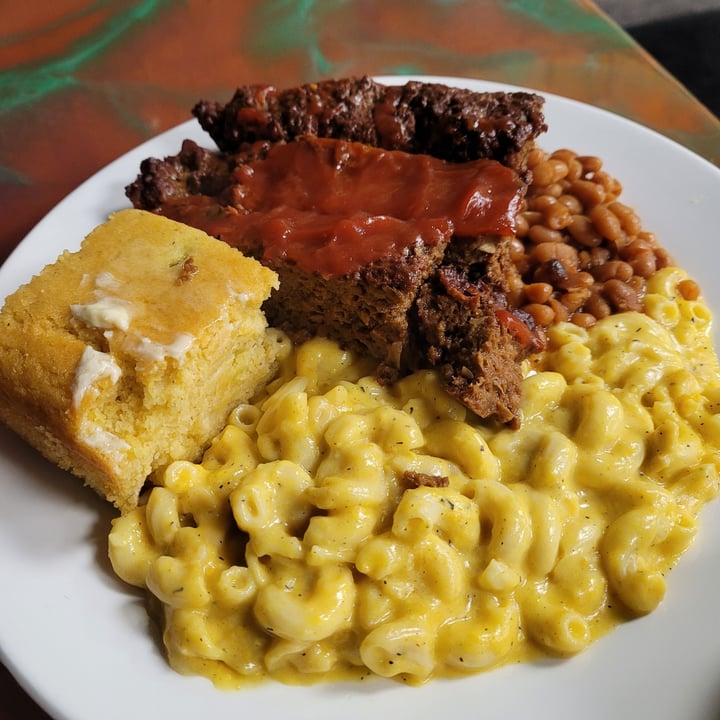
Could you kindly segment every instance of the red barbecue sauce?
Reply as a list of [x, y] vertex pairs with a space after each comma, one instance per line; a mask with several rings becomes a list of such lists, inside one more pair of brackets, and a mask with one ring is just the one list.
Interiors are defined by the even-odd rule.
[[169, 213], [273, 265], [279, 259], [297, 264], [306, 271], [329, 276], [343, 276], [381, 258], [401, 255], [417, 242], [431, 246], [452, 236], [513, 235], [515, 218], [524, 193], [524, 185], [515, 172], [497, 162], [483, 159], [464, 163], [450, 163], [429, 156], [380, 149], [353, 142], [309, 137], [272, 147], [265, 158], [236, 168], [230, 206], [217, 205], [217, 201], [198, 196], [196, 202]]

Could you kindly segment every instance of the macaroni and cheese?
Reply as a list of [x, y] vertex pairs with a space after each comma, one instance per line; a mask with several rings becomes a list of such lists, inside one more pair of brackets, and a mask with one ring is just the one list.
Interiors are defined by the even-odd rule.
[[566, 656], [581, 651], [618, 622], [653, 611], [664, 597], [667, 574], [695, 537], [701, 507], [718, 494], [720, 457], [720, 373], [710, 337], [711, 314], [701, 300], [684, 298], [676, 289], [687, 275], [670, 266], [649, 278], [644, 311], [612, 314], [587, 329], [563, 322], [548, 329], [548, 348], [525, 366], [520, 430], [480, 422], [444, 392], [434, 371], [420, 371], [386, 388], [373, 379], [373, 366], [321, 338], [285, 351], [284, 369], [258, 402], [238, 407], [200, 464], [180, 461], [170, 465], [143, 505], [115, 520], [110, 536], [110, 555], [115, 572], [127, 582], [148, 589], [159, 602], [169, 661], [179, 672], [205, 675], [224, 688], [269, 675], [292, 683], [367, 673], [419, 684], [433, 677], [470, 673], [543, 654]]

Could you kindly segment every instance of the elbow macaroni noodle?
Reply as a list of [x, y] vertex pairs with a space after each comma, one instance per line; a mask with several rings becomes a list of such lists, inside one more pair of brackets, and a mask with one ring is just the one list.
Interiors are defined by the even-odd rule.
[[686, 300], [676, 291], [684, 271], [667, 267], [649, 280], [644, 312], [608, 316], [588, 330], [564, 323], [550, 329], [548, 348], [525, 366], [522, 427], [517, 431], [480, 422], [441, 390], [435, 373], [423, 370], [384, 388], [372, 378], [372, 366], [320, 338], [287, 351], [283, 372], [258, 403], [237, 408], [200, 463], [174, 462], [141, 507], [115, 520], [110, 536], [110, 556], [116, 573], [127, 582], [148, 589], [160, 602], [169, 661], [180, 672], [205, 674], [220, 686], [236, 686], [247, 678], [268, 676], [293, 681], [371, 673], [419, 684], [435, 676], [469, 673], [544, 653], [563, 656], [578, 653], [621, 620], [653, 611], [664, 596], [667, 573], [694, 538], [701, 507], [719, 493], [720, 391], [718, 364], [710, 338], [710, 312], [700, 300]]

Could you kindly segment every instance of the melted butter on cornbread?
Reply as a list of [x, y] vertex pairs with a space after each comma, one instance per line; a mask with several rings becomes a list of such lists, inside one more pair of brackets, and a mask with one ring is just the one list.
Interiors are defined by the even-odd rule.
[[111, 297], [103, 297], [92, 303], [71, 305], [71, 312], [73, 317], [91, 327], [107, 329], [114, 328], [127, 331], [130, 321], [130, 312], [126, 302], [120, 299]]
[[88, 236], [77, 253], [66, 252], [8, 299], [0, 315], [0, 418], [52, 461], [78, 475], [123, 510], [133, 507], [147, 476], [176, 458], [196, 458], [236, 404], [247, 400], [275, 374], [279, 344], [275, 331], [269, 329], [260, 306], [277, 284], [276, 274], [204, 233], [145, 211], [125, 210], [116, 213]]
[[73, 405], [79, 406], [88, 391], [99, 381], [104, 378], [109, 378], [113, 385], [118, 382], [122, 374], [122, 370], [109, 353], [101, 352], [89, 346], [86, 346], [78, 364], [73, 383]]

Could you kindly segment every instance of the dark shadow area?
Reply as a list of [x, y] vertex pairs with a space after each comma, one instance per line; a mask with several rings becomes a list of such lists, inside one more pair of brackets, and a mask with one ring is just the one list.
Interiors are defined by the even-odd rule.
[[720, 117], [720, 9], [706, 12], [694, 13], [627, 27], [626, 31], [716, 115]]

